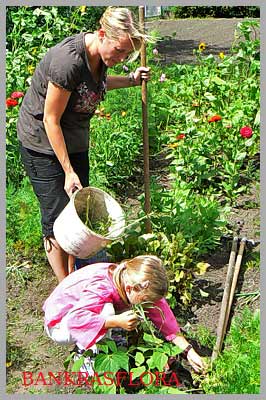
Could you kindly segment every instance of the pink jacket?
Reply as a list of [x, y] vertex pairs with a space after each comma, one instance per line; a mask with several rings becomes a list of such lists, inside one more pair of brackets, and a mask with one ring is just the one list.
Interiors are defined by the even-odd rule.
[[[86, 348], [90, 347], [101, 339], [108, 332], [104, 327], [106, 317], [101, 316], [100, 313], [105, 303], [112, 303], [117, 313], [128, 309], [120, 297], [114, 285], [112, 278], [108, 272], [109, 263], [99, 263], [90, 265], [84, 267], [67, 276], [54, 290], [45, 302], [43, 308], [45, 315], [45, 324], [49, 327], [54, 327], [68, 313], [68, 327], [76, 341]], [[162, 318], [159, 311], [155, 308], [149, 309], [147, 315], [168, 341], [173, 340], [180, 328], [166, 300], [164, 298], [153, 304], [160, 308], [165, 318]]]

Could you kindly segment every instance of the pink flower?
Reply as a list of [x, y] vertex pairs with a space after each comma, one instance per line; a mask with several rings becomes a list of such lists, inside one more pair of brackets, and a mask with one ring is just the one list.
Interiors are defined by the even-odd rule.
[[252, 128], [249, 127], [249, 126], [245, 126], [241, 128], [240, 131], [241, 136], [245, 138], [249, 138], [253, 135], [253, 131]]
[[166, 75], [163, 73], [162, 75], [161, 73], [160, 82], [164, 82], [166, 79]]
[[14, 99], [20, 98], [24, 96], [24, 93], [19, 91], [16, 91], [11, 94], [11, 98]]
[[159, 52], [155, 47], [153, 50], [153, 53], [156, 57], [159, 53]]
[[122, 67], [125, 72], [128, 72], [129, 70], [129, 69], [126, 65], [122, 65], [124, 66]]

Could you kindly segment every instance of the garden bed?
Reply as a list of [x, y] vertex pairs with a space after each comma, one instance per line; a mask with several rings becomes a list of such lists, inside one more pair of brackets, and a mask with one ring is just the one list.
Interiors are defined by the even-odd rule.
[[[56, 385], [49, 387], [40, 386], [30, 387], [22, 385], [22, 371], [41, 371], [45, 374], [49, 371], [62, 371], [63, 364], [72, 347], [65, 348], [57, 345], [47, 338], [43, 329], [43, 321], [42, 304], [56, 285], [56, 281], [47, 262], [44, 257], [38, 257], [34, 259], [20, 259], [17, 254], [17, 259], [11, 261], [20, 270], [23, 281], [16, 272], [7, 281], [8, 331], [13, 332], [9, 342], [14, 345], [10, 350], [15, 359], [8, 369], [8, 382], [7, 389], [9, 393], [28, 393], [33, 390], [34, 392], [71, 393], [75, 388], [67, 388]], [[197, 278], [195, 282], [195, 288], [191, 307], [184, 309], [178, 307], [174, 310], [178, 320], [183, 328], [190, 333], [198, 330], [199, 326], [205, 327], [215, 336], [218, 322], [231, 245], [230, 241], [222, 241], [220, 246], [214, 254], [208, 255], [203, 259], [211, 265], [205, 274]], [[245, 236], [259, 241], [258, 225], [259, 217], [259, 211], [258, 207], [248, 209], [248, 219], [247, 215], [246, 204], [257, 204], [258, 194], [255, 189], [249, 195], [239, 196], [238, 205], [233, 212], [231, 223], [237, 227], [239, 221], [241, 226], [239, 237]], [[236, 292], [246, 293], [257, 292], [259, 288], [259, 269], [243, 267], [240, 274]], [[235, 298], [232, 309], [232, 316], [239, 315], [245, 305], [245, 298]], [[203, 356], [210, 356], [212, 349], [207, 346], [202, 346], [196, 341], [194, 345]], [[249, 307], [254, 311], [260, 308], [258, 297], [255, 301], [251, 300]], [[132, 204], [137, 207], [135, 196], [124, 199], [125, 204]], [[187, 380], [191, 371], [188, 365], [184, 363], [187, 373], [181, 372]], [[251, 254], [249, 250], [243, 261], [244, 266]], [[199, 289], [207, 293], [207, 297], [199, 296]], [[259, 246], [252, 250], [253, 254], [259, 251]]]

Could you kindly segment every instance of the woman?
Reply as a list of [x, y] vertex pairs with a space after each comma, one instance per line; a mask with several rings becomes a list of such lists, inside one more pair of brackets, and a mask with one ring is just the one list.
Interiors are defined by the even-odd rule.
[[59, 282], [73, 270], [74, 258], [66, 253], [59, 245], [54, 237], [53, 228], [54, 221], [67, 204], [73, 191], [88, 185], [89, 168], [88, 153], [89, 142], [88, 135], [89, 122], [94, 113], [97, 106], [104, 97], [106, 90], [140, 85], [142, 79], [149, 80], [149, 68], [141, 67], [127, 76], [107, 76], [107, 69], [124, 60], [139, 50], [143, 42], [148, 41], [149, 37], [139, 32], [128, 9], [108, 7], [100, 20], [100, 29], [93, 33], [81, 33], [67, 38], [49, 50], [36, 68], [31, 84], [23, 100], [17, 125], [18, 135], [22, 160], [40, 204], [42, 219], [42, 230], [47, 258]]

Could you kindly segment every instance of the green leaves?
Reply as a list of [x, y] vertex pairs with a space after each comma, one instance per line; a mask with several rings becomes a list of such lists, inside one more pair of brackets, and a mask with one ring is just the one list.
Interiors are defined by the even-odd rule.
[[129, 371], [132, 373], [132, 380], [135, 380], [136, 379], [146, 372], [146, 368], [145, 366], [141, 366], [139, 367], [133, 368]]
[[75, 361], [72, 367], [72, 371], [74, 372], [78, 372], [82, 366], [84, 362], [85, 358], [86, 357], [82, 356], [77, 360]]
[[143, 338], [143, 339], [145, 342], [153, 344], [153, 345], [156, 344], [158, 345], [163, 343], [163, 340], [159, 339], [158, 337], [154, 338], [154, 336], [146, 333], [144, 331]]
[[142, 353], [138, 352], [137, 352], [135, 356], [135, 359], [136, 365], [139, 365], [144, 364], [142, 363], [146, 360], [145, 359]]
[[204, 95], [204, 96], [207, 100], [211, 102], [216, 100], [217, 98], [216, 96], [209, 92], [205, 92]]
[[100, 354], [96, 356], [95, 361], [95, 369], [98, 373], [102, 373], [105, 371], [112, 372], [116, 372], [120, 369], [125, 369], [123, 370], [129, 371], [129, 366], [128, 364], [129, 360], [129, 356], [124, 352], [118, 350], [116, 353], [108, 354]]
[[168, 360], [168, 356], [165, 354], [161, 352], [156, 352], [155, 350], [152, 355], [147, 361], [147, 363], [150, 369], [154, 369], [155, 368], [159, 371], [163, 371], [166, 364]]
[[213, 76], [215, 77], [212, 77], [212, 80], [215, 84], [220, 85], [226, 85], [226, 81], [222, 79], [217, 76]]

